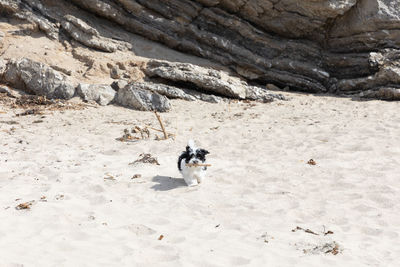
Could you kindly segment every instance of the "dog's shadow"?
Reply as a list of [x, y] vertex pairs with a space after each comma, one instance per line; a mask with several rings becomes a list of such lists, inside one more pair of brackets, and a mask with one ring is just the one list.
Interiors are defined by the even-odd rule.
[[154, 176], [152, 180], [154, 182], [155, 182], [159, 183], [150, 187], [156, 191], [167, 191], [179, 188], [180, 187], [186, 187], [186, 183], [185, 183], [184, 179], [180, 178], [175, 178], [167, 176], [163, 176], [157, 175], [158, 176]]

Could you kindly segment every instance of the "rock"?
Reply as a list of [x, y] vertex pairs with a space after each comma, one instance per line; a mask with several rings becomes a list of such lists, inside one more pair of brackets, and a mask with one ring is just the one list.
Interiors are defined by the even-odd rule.
[[112, 88], [110, 85], [86, 84], [82, 84], [81, 82], [77, 88], [77, 92], [80, 97], [85, 101], [91, 101], [91, 100], [95, 101], [99, 104], [105, 106], [103, 105], [107, 105], [113, 101], [115, 97], [116, 93]]
[[0, 81], [2, 80], [2, 76], [3, 76], [6, 70], [7, 66], [7, 61], [4, 60], [0, 58]]
[[196, 87], [208, 92], [224, 96], [242, 99], [246, 98], [246, 90], [245, 88], [246, 84], [238, 78], [227, 75], [225, 72], [215, 70], [198, 66], [187, 63], [177, 63], [152, 60], [148, 62], [145, 72], [149, 77], [158, 77], [178, 83], [187, 83], [189, 87]]
[[268, 90], [272, 90], [277, 91], [281, 90], [279, 87], [273, 84], [267, 84], [266, 87]]
[[400, 88], [388, 87], [383, 87], [373, 90], [368, 90], [359, 94], [360, 97], [367, 98], [375, 98], [385, 100], [400, 100]]
[[126, 42], [119, 41], [104, 37], [100, 36], [100, 34], [97, 30], [90, 26], [82, 20], [71, 15], [67, 15], [63, 18], [66, 19], [62, 21], [61, 25], [65, 31], [69, 33], [72, 38], [86, 46], [107, 52], [113, 52], [117, 50], [127, 50], [132, 48], [133, 46]]
[[[400, 84], [400, 50], [390, 49], [386, 49], [379, 53], [374, 52], [370, 54], [370, 58], [369, 63], [373, 66], [379, 70], [373, 75], [359, 78], [351, 79], [344, 79], [340, 80], [331, 87], [331, 91], [338, 93], [345, 94], [355, 94], [359, 93], [363, 91], [367, 91], [364, 95], [376, 95], [377, 98], [382, 98], [378, 96], [383, 94], [371, 94], [367, 92], [379, 92], [381, 88], [389, 88], [392, 86], [386, 86], [389, 84]], [[393, 90], [387, 90], [383, 90], [390, 92]]]
[[253, 86], [247, 86], [246, 89], [246, 99], [258, 101], [266, 103], [271, 102], [275, 99], [282, 100], [286, 100], [284, 96], [280, 94], [269, 93], [267, 90], [259, 87]]
[[0, 50], [3, 46], [3, 40], [4, 36], [5, 36], [3, 32], [0, 31]]
[[143, 83], [139, 82], [135, 82], [137, 83], [133, 83], [133, 86], [138, 89], [148, 90], [165, 96], [169, 98], [177, 98], [192, 101], [196, 100], [196, 98], [189, 93], [179, 88], [167, 85], [161, 83], [145, 82]]
[[[331, 93], [357, 95], [363, 91], [378, 91], [382, 88], [390, 88], [398, 84], [395, 66], [387, 67], [371, 62], [374, 53], [385, 53], [386, 49], [400, 50], [400, 2], [395, 0], [315, 0], [309, 1], [279, 0], [171, 0], [167, 1], [145, 0], [128, 1], [124, 0], [71, 0], [48, 1], [26, 0], [0, 0], [0, 6], [4, 12], [35, 23], [50, 38], [63, 37], [64, 33], [86, 46], [109, 52], [131, 48], [125, 40], [132, 40], [133, 35], [125, 37], [113, 33], [117, 30], [137, 34], [176, 50], [196, 56], [205, 58], [228, 67], [249, 82], [261, 84], [273, 84], [281, 88], [316, 93]], [[248, 90], [234, 82], [230, 84], [227, 79], [213, 77], [213, 71], [208, 74], [199, 67], [178, 63], [165, 64], [153, 62], [148, 71], [149, 76], [165, 77], [170, 85], [185, 89], [175, 83], [183, 83], [195, 90], [216, 95], [244, 99]], [[58, 23], [62, 24], [63, 31], [58, 31]], [[400, 59], [394, 59], [394, 63], [399, 63]], [[173, 65], [175, 70], [169, 68]]]
[[24, 93], [20, 91], [10, 88], [6, 86], [0, 85], [0, 93], [6, 93], [7, 95], [8, 96], [13, 98], [17, 98], [21, 97]]
[[120, 79], [122, 75], [122, 72], [118, 67], [114, 66], [110, 69], [110, 77], [114, 79]]
[[11, 60], [7, 63], [6, 68], [3, 74], [1, 81], [19, 89], [42, 96], [45, 96], [50, 99], [54, 98], [65, 99], [69, 99], [73, 97], [75, 93], [75, 86], [69, 79], [67, 76], [42, 63], [36, 62], [26, 58], [18, 60]]
[[373, 52], [374, 48], [395, 47], [399, 48], [400, 42], [400, 34], [398, 30], [400, 26], [400, 2], [396, 0], [364, 0], [362, 1], [357, 1], [357, 5], [342, 16], [338, 18], [332, 26], [330, 32], [329, 49], [339, 52], [357, 52], [361, 50]]
[[114, 81], [111, 85], [111, 87], [116, 91], [117, 91], [122, 88], [124, 88], [127, 84], [128, 86], [128, 82], [126, 80], [120, 79], [116, 81]]
[[151, 78], [158, 77], [176, 84], [182, 89], [170, 86], [158, 86], [157, 92], [169, 97], [178, 98], [189, 100], [187, 96], [192, 97], [208, 102], [217, 103], [221, 102], [222, 98], [211, 94], [205, 94], [204, 92], [212, 93], [227, 97], [242, 99], [248, 99], [263, 102], [271, 102], [274, 98], [283, 99], [283, 96], [276, 94], [271, 94], [264, 90], [258, 87], [250, 86], [244, 81], [236, 77], [230, 76], [225, 72], [186, 63], [175, 63], [152, 60], [148, 63], [145, 71]]
[[197, 97], [201, 100], [206, 102], [213, 103], [219, 103], [223, 101], [223, 98], [213, 95], [208, 94], [204, 94], [200, 93], [198, 96], [194, 94]]
[[154, 111], [165, 112], [170, 110], [171, 106], [168, 99], [164, 96], [153, 92], [148, 90], [136, 88], [134, 84], [130, 84], [125, 87], [120, 89], [117, 94], [116, 102], [120, 105], [143, 111]]

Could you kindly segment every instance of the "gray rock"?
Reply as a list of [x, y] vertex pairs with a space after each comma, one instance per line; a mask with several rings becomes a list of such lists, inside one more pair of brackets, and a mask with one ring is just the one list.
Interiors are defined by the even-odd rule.
[[115, 97], [116, 93], [112, 88], [110, 85], [88, 84], [82, 84], [81, 82], [77, 88], [77, 92], [78, 94], [83, 100], [88, 101], [95, 101], [99, 104], [105, 106], [103, 105], [107, 105], [113, 101]]
[[[363, 91], [378, 91], [382, 88], [392, 87], [386, 85], [390, 84], [400, 84], [400, 50], [386, 49], [381, 52], [377, 53], [376, 52], [370, 53], [370, 64], [377, 68], [378, 70], [375, 74], [364, 77], [352, 79], [344, 79], [340, 80], [331, 87], [331, 91], [343, 94], [355, 94], [359, 93]], [[374, 94], [379, 98], [379, 94]], [[372, 96], [371, 94], [365, 93], [368, 95]]]
[[120, 79], [116, 81], [114, 81], [111, 85], [111, 87], [116, 91], [117, 91], [122, 88], [124, 88], [127, 84], [128, 86], [128, 82], [126, 80]]
[[110, 77], [114, 79], [120, 79], [123, 73], [122, 72], [118, 67], [114, 66], [110, 69]]
[[365, 91], [360, 93], [359, 96], [365, 98], [375, 98], [385, 100], [400, 100], [400, 88], [388, 87], [380, 87], [382, 88], [377, 88], [373, 90], [373, 89]]
[[247, 86], [246, 89], [246, 99], [262, 102], [266, 103], [271, 102], [275, 99], [282, 100], [286, 100], [284, 96], [280, 94], [272, 93], [271, 93], [267, 90], [260, 87], [252, 86]]
[[148, 62], [145, 72], [149, 77], [159, 77], [170, 81], [190, 83], [203, 90], [212, 93], [235, 98], [244, 99], [246, 96], [246, 88], [245, 90], [246, 83], [238, 78], [230, 76], [224, 72], [202, 67], [187, 63], [177, 63], [162, 61], [152, 60]]
[[171, 106], [168, 99], [164, 96], [145, 89], [136, 88], [135, 84], [130, 84], [123, 88], [118, 91], [116, 101], [120, 105], [143, 111], [154, 111], [165, 112], [170, 110]]
[[[372, 63], [371, 58], [374, 53], [382, 53], [389, 48], [400, 51], [400, 2], [396, 0], [313, 0], [306, 1], [284, 0], [197, 0], [190, 1], [174, 0], [165, 1], [149, 0], [128, 1], [124, 0], [70, 0], [49, 1], [27, 0], [0, 0], [0, 7], [3, 11], [34, 23], [51, 38], [59, 36], [57, 25], [61, 23], [66, 33], [86, 46], [110, 52], [119, 49], [130, 49], [123, 40], [125, 34], [114, 34], [115, 30], [134, 33], [179, 51], [208, 59], [228, 67], [249, 81], [255, 81], [261, 84], [269, 83], [294, 90], [318, 93], [331, 92], [341, 94], [357, 95], [363, 91], [377, 91], [381, 88], [395, 88], [398, 83], [396, 67]], [[237, 98], [246, 98], [246, 90], [236, 88], [230, 84], [227, 89], [224, 78], [220, 84], [216, 83], [212, 73], [208, 75], [196, 69], [168, 72], [165, 66], [159, 66], [147, 74], [158, 76], [164, 73], [170, 81], [186, 82], [200, 88], [201, 92]], [[64, 14], [73, 14], [80, 17], [67, 16], [64, 18]], [[400, 59], [392, 59], [397, 65]], [[90, 25], [96, 25], [96, 30]], [[72, 1], [74, 8], [70, 8]], [[208, 82], [212, 84], [210, 89]]]
[[4, 34], [1, 30], [0, 32], [0, 48], [4, 47], [3, 46], [3, 40], [5, 35]]
[[2, 76], [3, 76], [6, 70], [7, 66], [7, 61], [0, 58], [0, 81], [2, 80]]
[[138, 89], [148, 90], [165, 96], [169, 98], [177, 98], [192, 101], [196, 100], [196, 98], [189, 93], [188, 93], [181, 89], [176, 87], [167, 85], [160, 83], [146, 82], [142, 83], [140, 82], [136, 82], [138, 83], [133, 83], [133, 86]]
[[99, 32], [95, 29], [82, 20], [71, 15], [66, 15], [64, 20], [62, 21], [61, 25], [65, 31], [69, 33], [72, 38], [86, 46], [97, 49], [107, 52], [113, 52], [117, 50], [125, 50], [132, 49], [132, 47], [129, 43], [115, 40], [101, 36]]
[[19, 89], [38, 95], [45, 96], [50, 99], [54, 98], [65, 99], [69, 99], [73, 97], [75, 93], [75, 86], [66, 75], [63, 74], [42, 63], [36, 62], [26, 58], [18, 60], [12, 60], [8, 61], [7, 65], [2, 77], [1, 81]]
[[7, 86], [0, 85], [0, 93], [6, 93], [7, 95], [8, 96], [14, 98], [18, 98], [25, 94], [24, 92], [11, 88], [10, 88]]
[[281, 90], [279, 87], [273, 84], [267, 84], [266, 87], [268, 90], [275, 90], [276, 91]]

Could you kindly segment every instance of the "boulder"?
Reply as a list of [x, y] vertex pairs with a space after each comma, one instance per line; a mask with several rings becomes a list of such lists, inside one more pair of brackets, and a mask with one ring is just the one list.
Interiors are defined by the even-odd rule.
[[31, 60], [27, 58], [23, 58], [18, 60], [12, 60], [8, 61], [2, 76], [1, 81], [10, 85], [15, 88], [23, 90], [27, 92], [42, 96], [45, 96], [50, 99], [54, 98], [63, 99], [69, 99], [73, 97], [75, 93], [75, 85], [67, 76], [42, 63]]
[[188, 89], [194, 88], [198, 88], [205, 91], [223, 96], [242, 99], [246, 98], [246, 88], [245, 90], [246, 83], [236, 77], [231, 76], [222, 71], [202, 67], [187, 63], [166, 62], [165, 61], [152, 60], [148, 62], [145, 72], [149, 77], [158, 77], [178, 83], [187, 83]]
[[95, 29], [82, 20], [71, 15], [66, 15], [63, 20], [61, 24], [63, 28], [72, 38], [86, 46], [107, 52], [113, 52], [117, 50], [127, 50], [133, 48], [129, 43], [115, 40], [101, 36], [99, 32]]
[[117, 104], [134, 109], [144, 111], [153, 111], [166, 112], [170, 110], [171, 106], [168, 98], [164, 96], [146, 89], [141, 89], [140, 86], [136, 88], [135, 84], [130, 84], [125, 87], [118, 90], [116, 101]]
[[[400, 2], [396, 0], [310, 0], [306, 1], [290, 0], [170, 0], [166, 1], [148, 0], [129, 1], [125, 0], [70, 0], [49, 1], [31, 0], [0, 0], [0, 6], [4, 12], [32, 22], [50, 38], [63, 40], [66, 35], [88, 47], [108, 52], [130, 49], [130, 43], [136, 34], [179, 51], [209, 60], [225, 66], [252, 84], [272, 84], [281, 88], [315, 93], [358, 94], [362, 91], [376, 91], [380, 88], [396, 88], [397, 76], [385, 74], [398, 72], [391, 66], [385, 70], [382, 65], [372, 64], [371, 59], [374, 53], [385, 53], [386, 48], [400, 51]], [[214, 95], [242, 99], [247, 97], [249, 90], [235, 79], [227, 78], [220, 72], [189, 64], [172, 62], [166, 63], [155, 60], [150, 62], [147, 72], [148, 76], [166, 79], [168, 85]], [[369, 78], [374, 82], [372, 87], [368, 84]], [[120, 78], [118, 73], [112, 73], [113, 77]], [[400, 64], [400, 59], [395, 59], [393, 63]], [[155, 57], [144, 54], [140, 56]], [[363, 89], [364, 84], [369, 86]]]
[[113, 101], [115, 97], [116, 93], [110, 85], [92, 84], [85, 84], [81, 83], [77, 88], [77, 92], [80, 97], [85, 101], [95, 101], [99, 104], [105, 106], [103, 105], [107, 105]]

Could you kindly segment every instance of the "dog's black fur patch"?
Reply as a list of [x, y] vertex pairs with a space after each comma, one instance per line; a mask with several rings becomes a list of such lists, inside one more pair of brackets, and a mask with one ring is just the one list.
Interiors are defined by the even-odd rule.
[[[182, 170], [181, 168], [181, 164], [180, 164], [183, 159], [185, 159], [185, 162], [188, 163], [194, 157], [198, 159], [202, 162], [204, 163], [206, 159], [205, 158], [206, 155], [210, 153], [210, 152], [204, 149], [198, 149], [195, 151], [194, 151], [188, 146], [186, 146], [186, 151], [183, 151], [181, 155], [179, 156], [177, 164], [180, 171]], [[208, 167], [204, 167], [205, 170]]]

